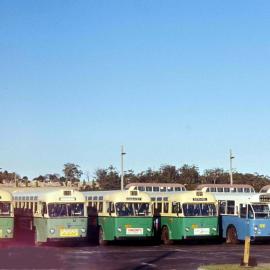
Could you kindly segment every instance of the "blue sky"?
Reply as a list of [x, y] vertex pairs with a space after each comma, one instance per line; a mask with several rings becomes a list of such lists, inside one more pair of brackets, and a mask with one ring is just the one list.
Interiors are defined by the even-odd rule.
[[162, 164], [171, 164], [180, 167], [185, 163], [197, 165], [201, 170], [218, 167], [228, 169], [228, 154], [231, 147], [235, 155], [234, 166], [240, 172], [256, 172], [270, 175], [270, 130], [269, 126], [270, 72], [270, 2], [266, 0], [257, 2], [251, 1], [99, 1], [3, 1], [0, 4], [0, 117], [1, 124], [0, 141], [0, 167], [32, 177], [48, 173], [61, 173], [64, 163], [73, 162], [80, 165], [83, 171], [88, 170], [92, 175], [96, 169], [113, 165], [120, 169], [120, 148], [122, 144], [126, 147], [125, 168], [138, 172], [149, 167], [156, 169]]

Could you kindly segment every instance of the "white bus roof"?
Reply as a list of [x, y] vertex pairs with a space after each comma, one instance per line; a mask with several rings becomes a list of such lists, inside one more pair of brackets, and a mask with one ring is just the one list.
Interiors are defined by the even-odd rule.
[[[148, 193], [133, 190], [133, 188], [128, 189], [130, 190], [126, 190], [122, 191], [120, 190], [106, 191], [90, 191], [82, 192], [86, 198], [86, 200], [89, 200], [89, 197], [97, 197], [98, 200], [100, 196], [101, 200], [119, 202], [129, 202], [133, 201], [144, 202], [148, 202], [152, 201]], [[140, 198], [140, 200], [137, 199]]]
[[14, 199], [17, 200], [24, 200], [22, 199], [23, 197], [25, 201], [27, 197], [28, 199], [29, 200], [34, 200], [41, 201], [49, 203], [50, 202], [69, 203], [74, 202], [83, 203], [85, 202], [85, 198], [83, 194], [79, 191], [71, 189], [51, 189], [53, 188], [48, 189], [38, 188], [28, 189], [22, 188], [24, 189], [18, 189], [13, 190], [12, 193]]
[[12, 195], [9, 191], [3, 190], [1, 188], [0, 193], [0, 201], [4, 201], [9, 202], [7, 201], [12, 201]]

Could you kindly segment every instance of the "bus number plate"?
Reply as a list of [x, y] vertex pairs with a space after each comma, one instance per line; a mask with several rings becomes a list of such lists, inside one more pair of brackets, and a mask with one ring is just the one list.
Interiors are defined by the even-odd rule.
[[79, 234], [78, 229], [60, 229], [60, 236], [63, 237], [75, 237], [79, 236]]
[[210, 233], [210, 229], [208, 228], [194, 228], [194, 235], [209, 235]]
[[126, 234], [129, 235], [143, 235], [143, 228], [126, 228]]

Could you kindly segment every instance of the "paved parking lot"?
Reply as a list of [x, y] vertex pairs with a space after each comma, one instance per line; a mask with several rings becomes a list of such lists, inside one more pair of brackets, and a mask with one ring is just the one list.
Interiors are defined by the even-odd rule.
[[[132, 269], [136, 270], [155, 269], [183, 269], [187, 270], [192, 269], [196, 269], [200, 266], [205, 264], [222, 263], [239, 263], [243, 254], [244, 245], [208, 244], [191, 243], [178, 244], [170, 246], [142, 244], [134, 243], [118, 243], [104, 247], [82, 245], [74, 247], [62, 246], [48, 246], [36, 247], [29, 245], [23, 245], [13, 244], [8, 247], [0, 248], [0, 269], [82, 269], [121, 270]], [[270, 244], [255, 244], [251, 246], [252, 256], [256, 257], [258, 263], [270, 263]]]

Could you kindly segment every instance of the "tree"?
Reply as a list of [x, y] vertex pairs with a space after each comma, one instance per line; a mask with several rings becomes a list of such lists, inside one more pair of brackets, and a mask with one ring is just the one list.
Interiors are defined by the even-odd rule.
[[113, 166], [112, 165], [105, 169], [97, 169], [95, 172], [95, 179], [97, 183], [98, 183], [101, 190], [109, 190], [120, 189], [120, 176], [119, 174]]
[[64, 167], [63, 171], [66, 179], [66, 181], [70, 181], [72, 184], [80, 181], [80, 178], [83, 173], [79, 168], [80, 168], [80, 166], [73, 163], [66, 163], [65, 165], [64, 163]]
[[194, 185], [199, 183], [199, 174], [198, 167], [197, 167], [194, 165], [190, 166], [186, 164], [185, 164], [179, 169], [180, 173], [181, 182], [188, 185]]

